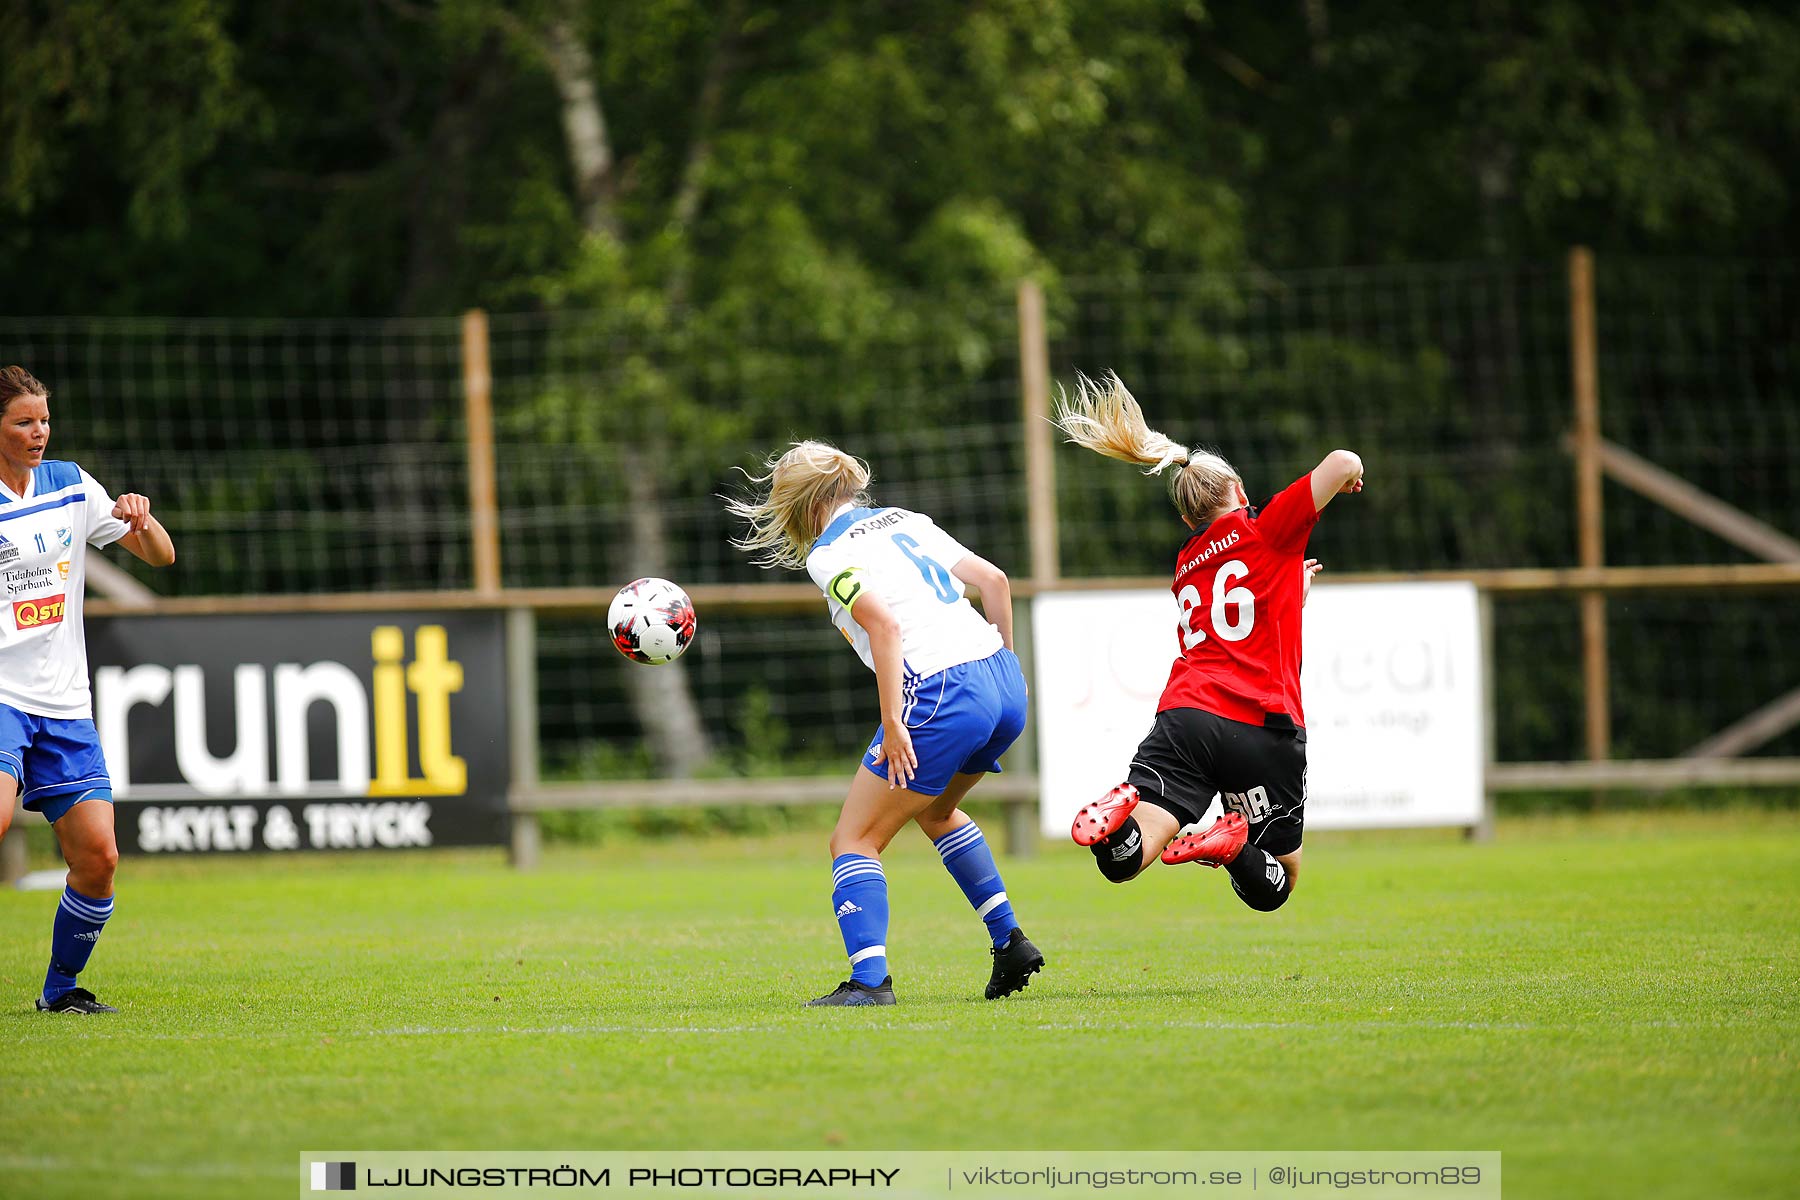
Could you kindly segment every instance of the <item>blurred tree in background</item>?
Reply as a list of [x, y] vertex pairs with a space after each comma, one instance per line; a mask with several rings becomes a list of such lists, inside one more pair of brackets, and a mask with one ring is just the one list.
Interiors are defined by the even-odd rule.
[[[1080, 0], [599, 3], [595, 0], [178, 0], [3, 0], [0, 27], [9, 49], [0, 127], [0, 262], [47, 285], [6, 294], [10, 313], [382, 316], [595, 301], [645, 287], [707, 309], [749, 309], [798, 321], [891, 308], [895, 289], [957, 289], [1036, 270], [1105, 275], [1555, 254], [1574, 242], [1635, 253], [1793, 253], [1800, 23], [1790, 4], [1660, 0], [1616, 12], [1577, 0], [1455, 0], [1447, 5]], [[567, 133], [572, 94], [603, 119], [578, 158]]]
[[1790, 212], [1799, 175], [1791, 148], [1800, 129], [1800, 93], [1790, 67], [1800, 49], [1800, 20], [1791, 4], [1668, 0], [1614, 7], [1573, 0], [1458, 0], [1428, 9], [1393, 1], [1338, 6], [1326, 0], [1207, 6], [1214, 19], [1200, 38], [1204, 51], [1237, 88], [1213, 88], [1219, 120], [1254, 135], [1260, 152], [1234, 180], [1252, 198], [1249, 241], [1262, 262], [1313, 265], [1558, 254], [1570, 244], [1590, 244], [1604, 253], [1792, 254], [1796, 249]]

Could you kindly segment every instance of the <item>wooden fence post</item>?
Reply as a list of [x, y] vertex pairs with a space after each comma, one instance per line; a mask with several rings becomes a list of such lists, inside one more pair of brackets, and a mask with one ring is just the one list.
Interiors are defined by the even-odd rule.
[[[1568, 255], [1571, 356], [1574, 409], [1575, 472], [1579, 565], [1594, 570], [1604, 562], [1604, 530], [1602, 500], [1602, 451], [1598, 386], [1593, 255], [1587, 247], [1574, 247]], [[1589, 760], [1600, 761], [1610, 758], [1610, 709], [1606, 602], [1603, 592], [1591, 590], [1582, 593], [1581, 604], [1586, 750]]]
[[1060, 573], [1054, 459], [1053, 426], [1049, 423], [1050, 401], [1049, 363], [1043, 292], [1036, 281], [1027, 279], [1018, 285], [1021, 393], [1027, 492], [1027, 513], [1032, 581], [1038, 592], [1054, 586]]
[[[506, 677], [509, 748], [509, 795], [534, 791], [540, 782], [536, 614], [531, 608], [520, 606], [505, 610]], [[528, 870], [537, 866], [541, 855], [541, 831], [539, 815], [535, 810], [513, 810], [510, 815], [510, 837], [509, 860], [514, 867]]]
[[492, 388], [488, 318], [484, 310], [475, 309], [465, 312], [462, 323], [462, 373], [465, 404], [466, 447], [472, 547], [473, 583], [476, 592], [497, 593], [501, 586], [498, 514], [491, 393]]
[[[1054, 456], [1054, 428], [1050, 423], [1050, 378], [1044, 295], [1036, 280], [1021, 280], [1017, 292], [1022, 410], [1021, 414], [1026, 474], [1026, 515], [1033, 599], [1054, 588], [1060, 576], [1059, 535]], [[1009, 852], [1020, 857], [1034, 852], [1037, 843], [1037, 805], [1010, 804], [1007, 809], [1007, 843]], [[1032, 650], [1028, 642], [1033, 628], [1028, 605], [1015, 615], [1015, 645], [1030, 680], [1034, 674]], [[1035, 722], [1031, 722], [1017, 745], [1017, 755], [1035, 764], [1037, 748]]]

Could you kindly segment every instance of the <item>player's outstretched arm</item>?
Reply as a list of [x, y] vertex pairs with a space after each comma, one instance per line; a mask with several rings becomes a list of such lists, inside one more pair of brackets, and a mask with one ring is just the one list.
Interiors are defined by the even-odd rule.
[[887, 766], [890, 787], [905, 788], [917, 770], [917, 758], [904, 719], [904, 665], [901, 630], [897, 619], [881, 597], [866, 588], [856, 600], [852, 615], [867, 634], [877, 680], [884, 741], [874, 754], [875, 764]]
[[1010, 583], [1004, 571], [977, 555], [969, 554], [953, 565], [951, 569], [955, 577], [977, 593], [984, 615], [998, 630], [1007, 649], [1013, 649], [1013, 620]]
[[1346, 449], [1337, 449], [1328, 454], [1310, 474], [1311, 489], [1316, 511], [1322, 511], [1335, 495], [1359, 492], [1363, 485], [1363, 463], [1358, 455]]
[[130, 525], [130, 531], [120, 539], [120, 544], [136, 557], [154, 567], [171, 565], [175, 559], [175, 551], [167, 531], [151, 513], [149, 499], [139, 494], [128, 493], [118, 497], [112, 515]]

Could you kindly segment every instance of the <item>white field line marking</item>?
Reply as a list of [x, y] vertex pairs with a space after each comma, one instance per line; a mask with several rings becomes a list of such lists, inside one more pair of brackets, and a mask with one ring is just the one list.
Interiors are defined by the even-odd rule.
[[[950, 1031], [987, 1032], [971, 1026], [941, 1021], [912, 1023], [885, 1021], [835, 1025], [804, 1024], [797, 1020], [792, 1022], [715, 1026], [690, 1025], [568, 1024], [523, 1027], [505, 1026], [405, 1026], [387, 1029], [339, 1031], [328, 1029], [258, 1033], [215, 1032], [203, 1035], [167, 1033], [84, 1035], [83, 1041], [157, 1042], [166, 1041], [241, 1041], [264, 1042], [333, 1039], [369, 1040], [416, 1037], [642, 1035], [679, 1035], [720, 1036], [798, 1032], [815, 1035], [821, 1032], [881, 1030], [935, 1034]], [[1308, 1022], [1258, 1021], [1241, 1022], [1196, 1020], [1114, 1024], [1112, 1028], [1123, 1031], [1177, 1029], [1224, 1031], [1255, 1031], [1270, 1030], [1379, 1032], [1383, 1031], [1442, 1030], [1481, 1032], [1572, 1032], [1571, 1025], [1523, 1022], [1393, 1021]], [[1016, 1032], [1093, 1032], [1093, 1025], [1079, 1022], [1033, 1022], [1008, 1026]], [[1608, 1026], [1612, 1030], [1688, 1029], [1697, 1027], [1674, 1021], [1648, 1021]]]
[[45, 1157], [0, 1157], [0, 1172], [17, 1171], [44, 1171], [59, 1172], [104, 1171], [108, 1176], [123, 1173], [141, 1177], [198, 1176], [217, 1178], [272, 1178], [293, 1175], [293, 1166], [276, 1166], [269, 1164], [202, 1162], [171, 1164], [102, 1162], [94, 1159], [71, 1160]]

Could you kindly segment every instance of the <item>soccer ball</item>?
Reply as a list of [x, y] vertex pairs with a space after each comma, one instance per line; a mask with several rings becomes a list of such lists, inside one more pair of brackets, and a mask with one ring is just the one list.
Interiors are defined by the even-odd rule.
[[638, 579], [622, 588], [610, 604], [607, 619], [613, 643], [620, 653], [638, 663], [657, 665], [671, 662], [682, 654], [695, 636], [698, 620], [691, 600], [683, 589], [668, 580], [648, 577]]

